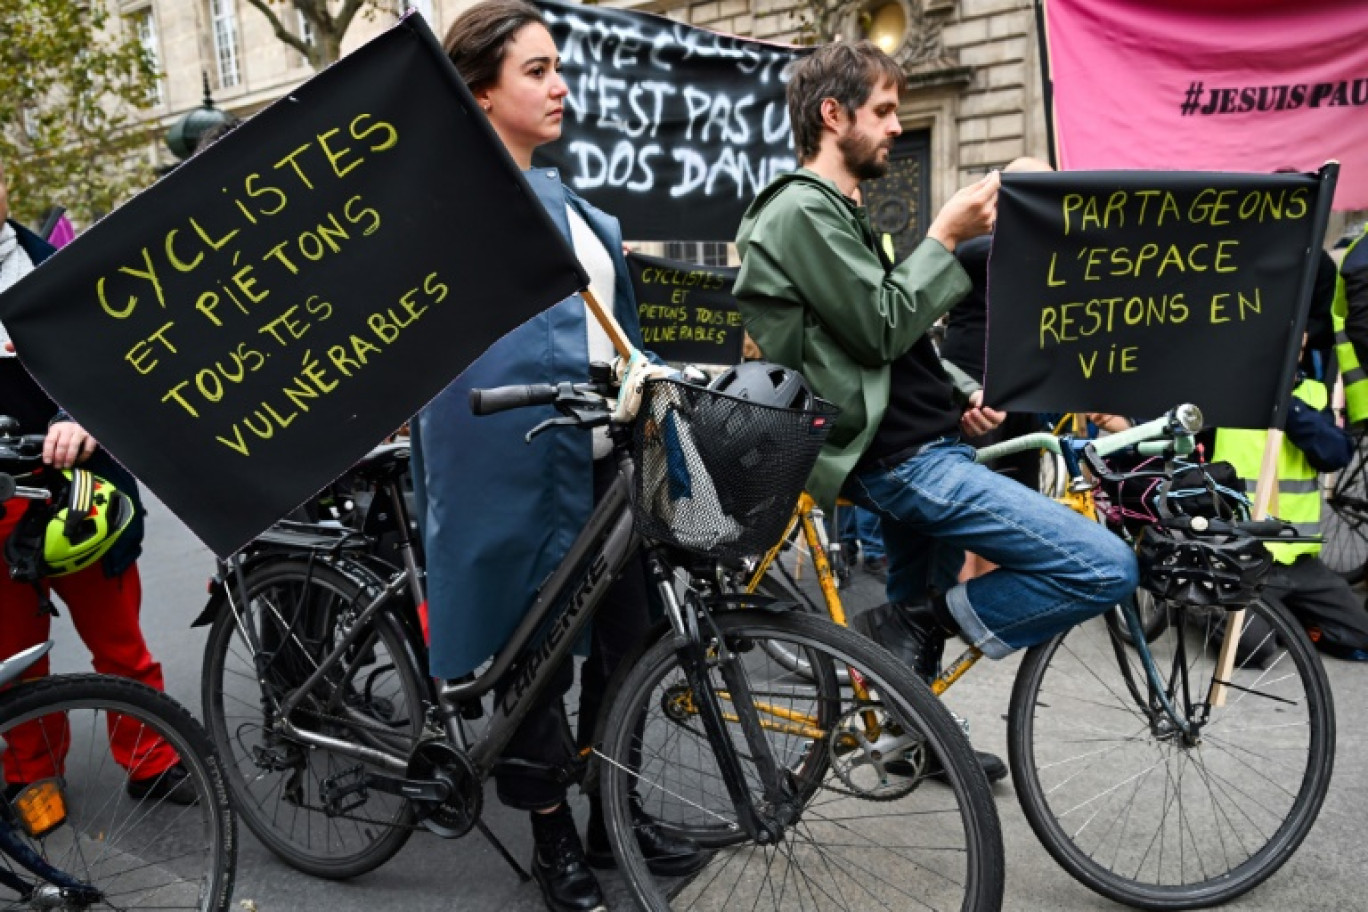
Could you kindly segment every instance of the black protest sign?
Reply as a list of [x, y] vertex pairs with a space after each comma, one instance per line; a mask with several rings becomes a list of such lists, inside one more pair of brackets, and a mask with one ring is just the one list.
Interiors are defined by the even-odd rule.
[[1326, 211], [1322, 182], [1313, 175], [1168, 172], [1084, 172], [1003, 174], [988, 280], [989, 312], [985, 401], [1007, 411], [1099, 411], [1148, 419], [1184, 401], [1198, 404], [1210, 425], [1251, 428], [1271, 427], [1276, 406], [1291, 390], [1289, 351], [1304, 322], [1311, 252], [1319, 250]]
[[500, 336], [587, 283], [575, 259], [421, 19], [410, 17], [282, 99], [105, 219], [0, 298], [0, 313], [26, 366], [50, 394], [163, 500], [220, 556], [228, 555], [334, 478], [429, 400]]
[[738, 268], [705, 266], [632, 253], [627, 260], [634, 288], [645, 347], [665, 360], [680, 363], [731, 365], [740, 362], [744, 333], [742, 320], [733, 292]]
[[645, 240], [732, 240], [747, 205], [774, 176], [796, 167], [784, 94], [788, 67], [806, 50], [715, 33], [651, 14], [552, 0], [537, 0], [560, 51], [568, 86], [561, 142], [539, 149], [536, 161], [554, 166], [577, 192], [621, 220], [626, 238]]

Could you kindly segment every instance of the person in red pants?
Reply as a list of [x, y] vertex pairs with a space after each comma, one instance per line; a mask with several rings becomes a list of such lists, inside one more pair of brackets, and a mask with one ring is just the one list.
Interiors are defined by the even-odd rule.
[[[43, 460], [49, 472], [80, 464], [133, 499], [136, 517], [101, 560], [76, 572], [27, 584], [12, 580], [8, 563], [0, 555], [0, 659], [47, 640], [51, 617], [40, 594], [55, 593], [70, 613], [75, 627], [91, 653], [96, 672], [129, 678], [164, 691], [161, 668], [148, 651], [140, 626], [141, 584], [136, 562], [141, 547], [143, 511], [134, 478], [107, 454], [83, 428], [59, 410], [14, 357], [8, 334], [0, 325], [0, 414], [17, 420], [19, 434], [46, 434]], [[111, 755], [129, 774], [128, 791], [135, 799], [194, 803], [195, 792], [175, 752], [161, 739], [152, 740], [110, 717]], [[11, 731], [0, 760], [3, 766], [6, 798], [11, 800], [30, 783], [61, 775], [66, 748], [65, 717], [55, 714]], [[0, 293], [11, 286], [56, 251], [42, 239], [10, 219], [4, 172], [0, 167]], [[17, 498], [4, 502], [0, 526], [0, 543], [7, 540], [31, 503]], [[25, 680], [49, 674], [46, 656], [26, 671]]]

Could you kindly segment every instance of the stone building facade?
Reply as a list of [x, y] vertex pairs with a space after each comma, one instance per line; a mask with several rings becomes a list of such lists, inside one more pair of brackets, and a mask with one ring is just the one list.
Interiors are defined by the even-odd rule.
[[[1034, 0], [604, 0], [607, 4], [656, 13], [710, 29], [779, 42], [813, 41], [813, 24], [825, 10], [826, 34], [852, 39], [868, 34], [885, 38], [887, 48], [908, 71], [911, 88], [902, 101], [903, 130], [891, 175], [871, 188], [867, 202], [878, 226], [894, 235], [901, 253], [925, 232], [931, 216], [958, 187], [1022, 155], [1048, 159], [1050, 148], [1042, 83], [1041, 48]], [[302, 55], [276, 38], [266, 17], [245, 0], [109, 0], [122, 15], [125, 26], [144, 39], [165, 72], [156, 102], [147, 112], [164, 130], [203, 101], [202, 74], [206, 74], [215, 105], [238, 116], [250, 115], [285, 94], [314, 73]], [[358, 16], [344, 42], [344, 53], [370, 39], [410, 7], [421, 11], [439, 36], [472, 0], [380, 0], [368, 15]], [[1333, 213], [1326, 243], [1363, 219], [1363, 213]], [[274, 7], [292, 29], [300, 25], [296, 12], [278, 1]], [[160, 141], [147, 154], [159, 165], [174, 159]]]
[[[894, 174], [871, 193], [870, 206], [904, 248], [929, 225], [929, 216], [962, 184], [1021, 155], [1048, 156], [1034, 9], [1032, 0], [848, 0], [831, 20], [833, 33], [856, 38], [872, 23], [891, 19], [902, 26], [902, 37], [888, 47], [907, 69], [912, 87], [901, 106], [905, 132], [898, 149]], [[148, 110], [164, 129], [203, 101], [202, 74], [206, 74], [215, 105], [238, 116], [250, 115], [291, 90], [314, 72], [300, 53], [277, 40], [266, 17], [244, 0], [115, 0], [127, 24], [148, 44], [165, 73], [158, 103]], [[707, 28], [780, 42], [811, 41], [816, 0], [610, 0], [613, 4], [661, 14]], [[355, 21], [344, 45], [344, 53], [390, 25], [404, 8], [419, 8], [440, 36], [470, 0], [389, 0], [383, 8]], [[298, 27], [293, 9], [277, 3], [285, 24]], [[160, 143], [148, 153], [164, 164], [173, 158]]]

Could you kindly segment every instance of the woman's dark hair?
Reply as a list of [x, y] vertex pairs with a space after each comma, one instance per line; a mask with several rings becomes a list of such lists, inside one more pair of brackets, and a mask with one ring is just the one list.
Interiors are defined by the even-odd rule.
[[526, 0], [483, 0], [465, 11], [453, 22], [443, 41], [445, 51], [470, 89], [477, 91], [497, 82], [507, 45], [524, 25], [535, 23], [547, 26], [543, 15]]
[[794, 67], [786, 91], [786, 96], [799, 163], [810, 161], [818, 153], [823, 126], [821, 107], [824, 98], [834, 98], [851, 117], [868, 99], [875, 87], [885, 81], [891, 82], [901, 94], [906, 89], [906, 77], [899, 65], [873, 42], [864, 40], [857, 42], [837, 42], [821, 46]]

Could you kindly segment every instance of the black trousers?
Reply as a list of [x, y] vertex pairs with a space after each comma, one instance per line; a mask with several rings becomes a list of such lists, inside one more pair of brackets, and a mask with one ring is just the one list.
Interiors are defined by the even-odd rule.
[[[572, 735], [563, 700], [573, 684], [573, 657], [567, 658], [522, 722], [504, 752], [504, 757], [546, 767], [566, 769], [579, 750], [592, 744], [609, 679], [625, 655], [644, 638], [650, 626], [650, 598], [644, 561], [634, 556], [606, 593], [591, 626], [589, 655], [582, 665], [577, 732]], [[566, 798], [568, 784], [545, 772], [515, 765], [499, 765], [494, 772], [499, 799], [508, 806], [529, 811], [551, 808]], [[616, 476], [616, 459], [611, 457], [594, 462], [594, 503], [601, 501]]]

